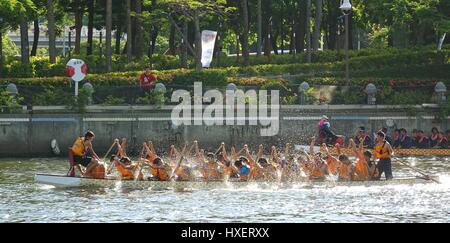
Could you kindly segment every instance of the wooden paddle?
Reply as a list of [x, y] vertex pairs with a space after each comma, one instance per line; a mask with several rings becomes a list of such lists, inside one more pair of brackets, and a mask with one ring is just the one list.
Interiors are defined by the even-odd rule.
[[108, 167], [106, 162], [106, 158], [109, 154], [114, 146], [117, 144], [118, 140], [119, 139], [115, 139], [113, 144], [111, 146], [107, 152], [103, 157], [103, 158], [102, 162], [103, 161], [105, 165], [105, 171], [107, 171], [107, 167]]
[[394, 160], [408, 167], [418, 173], [422, 175], [423, 175], [425, 180], [431, 180], [437, 183], [441, 183], [439, 181], [433, 178], [429, 175], [426, 174], [418, 169], [413, 167], [407, 163], [402, 161], [397, 158]]
[[174, 168], [169, 179], [169, 180], [173, 180], [171, 179], [173, 178], [175, 174], [177, 169], [180, 167], [185, 155], [187, 147], [187, 145], [185, 145], [181, 153], [181, 156], [178, 162], [177, 163], [176, 167]]

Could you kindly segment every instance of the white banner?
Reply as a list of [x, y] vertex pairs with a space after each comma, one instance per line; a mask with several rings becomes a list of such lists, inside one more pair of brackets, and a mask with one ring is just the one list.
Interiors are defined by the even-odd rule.
[[202, 57], [201, 59], [202, 67], [209, 67], [212, 61], [213, 57], [215, 42], [217, 34], [217, 32], [215, 31], [206, 30], [202, 31]]

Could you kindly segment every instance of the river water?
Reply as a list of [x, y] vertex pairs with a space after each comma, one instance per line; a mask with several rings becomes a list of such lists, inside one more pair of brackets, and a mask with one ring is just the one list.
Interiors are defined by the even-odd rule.
[[[208, 190], [195, 190], [187, 192], [163, 191], [154, 191], [146, 189], [112, 188], [83, 188], [61, 189], [34, 183], [34, 173], [47, 173], [66, 174], [68, 167], [64, 159], [0, 159], [0, 222], [212, 222], [384, 222], [450, 222], [450, 157], [411, 157], [407, 160], [416, 167], [441, 177], [442, 184], [391, 185], [385, 186], [338, 186], [330, 188], [319, 187], [315, 188], [294, 187], [287, 189], [263, 189], [252, 187], [235, 190], [228, 189]], [[394, 176], [412, 175], [411, 169], [394, 163]]]

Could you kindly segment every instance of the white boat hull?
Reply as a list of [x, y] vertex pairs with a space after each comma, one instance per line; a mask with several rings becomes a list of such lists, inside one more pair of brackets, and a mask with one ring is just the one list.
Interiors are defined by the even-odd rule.
[[36, 174], [35, 177], [35, 181], [40, 184], [52, 185], [56, 187], [90, 187], [94, 186], [99, 187], [109, 187], [113, 186], [132, 187], [159, 189], [209, 189], [232, 188], [240, 188], [255, 185], [265, 188], [280, 187], [288, 187], [291, 185], [316, 186], [379, 186], [386, 185], [409, 184], [435, 183], [433, 181], [418, 177], [398, 178], [392, 180], [366, 181], [313, 181], [279, 182], [263, 182], [217, 181], [208, 182], [200, 181], [161, 181], [139, 180], [120, 180], [116, 178], [99, 179], [95, 179], [76, 177], [70, 177], [62, 175]]

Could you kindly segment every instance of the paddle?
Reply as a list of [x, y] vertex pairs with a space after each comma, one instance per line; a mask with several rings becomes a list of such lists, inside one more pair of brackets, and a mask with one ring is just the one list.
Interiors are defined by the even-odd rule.
[[418, 169], [413, 167], [407, 163], [400, 160], [396, 158], [395, 161], [396, 161], [408, 167], [418, 173], [422, 175], [423, 175], [425, 180], [431, 180], [437, 183], [441, 183], [439, 181], [433, 178], [429, 175], [426, 174]]
[[175, 174], [177, 169], [180, 167], [182, 162], [184, 158], [185, 152], [186, 154], [187, 145], [185, 145], [181, 153], [181, 156], [178, 162], [177, 163], [176, 167], [174, 168], [169, 179], [170, 180], [172, 180]]
[[107, 171], [107, 167], [108, 167], [106, 162], [106, 158], [109, 154], [114, 146], [118, 143], [118, 139], [115, 139], [113, 144], [111, 146], [107, 152], [103, 157], [103, 158], [102, 162], [103, 161], [105, 165], [105, 171]]

